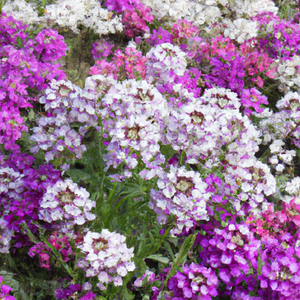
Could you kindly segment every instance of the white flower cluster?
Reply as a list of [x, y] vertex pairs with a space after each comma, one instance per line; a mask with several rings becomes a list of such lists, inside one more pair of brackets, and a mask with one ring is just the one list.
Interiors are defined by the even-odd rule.
[[[293, 164], [292, 163], [293, 158], [297, 155], [295, 150], [286, 150], [282, 147], [286, 144], [281, 140], [276, 140], [268, 147], [270, 147], [270, 151], [273, 155], [270, 157], [269, 161], [272, 165], [276, 165], [276, 168], [275, 166], [277, 172], [280, 173], [285, 169], [285, 164], [289, 165]], [[279, 164], [279, 160], [283, 161]]]
[[115, 16], [112, 18], [113, 14], [106, 9], [101, 8], [99, 1], [93, 0], [62, 0], [55, 4], [47, 5], [46, 10], [45, 18], [57, 23], [59, 25], [68, 27], [77, 34], [79, 32], [78, 27], [80, 25], [94, 29], [94, 31], [100, 35], [106, 35], [112, 33], [121, 32], [123, 28], [121, 16]]
[[287, 192], [291, 195], [299, 197], [300, 195], [300, 177], [296, 177], [292, 179], [291, 182], [287, 182], [285, 191]]
[[168, 108], [167, 101], [153, 85], [144, 80], [140, 81], [130, 80], [126, 80], [111, 87], [108, 92], [102, 100], [102, 102], [105, 107], [101, 112], [105, 131], [111, 136], [111, 141], [107, 148], [110, 152], [103, 157], [107, 163], [107, 167], [112, 164], [115, 167], [120, 163], [125, 160], [129, 168], [132, 169], [138, 164], [137, 160], [134, 156], [127, 154], [133, 151], [139, 151], [144, 162], [151, 160], [160, 150], [158, 142], [161, 140], [164, 126], [164, 120], [168, 115]]
[[101, 103], [101, 101], [97, 102], [98, 99], [102, 99], [104, 95], [108, 92], [111, 86], [115, 86], [117, 84], [117, 80], [114, 79], [111, 75], [107, 76], [101, 75], [94, 75], [86, 78], [85, 82], [85, 86], [83, 92], [83, 94], [86, 98], [95, 100], [95, 106], [97, 113], [99, 113], [98, 109], [100, 109]]
[[[255, 140], [259, 134], [246, 116], [243, 116], [239, 111], [240, 101], [237, 97], [237, 94], [227, 89], [221, 88], [213, 88], [206, 90], [203, 96], [199, 99], [194, 99], [190, 98], [190, 102], [185, 103], [179, 108], [175, 108], [171, 111], [168, 126], [168, 131], [166, 135], [167, 140], [175, 150], [183, 150], [186, 154], [189, 163], [198, 163], [200, 159], [207, 157], [213, 160], [213, 163], [217, 161], [219, 157], [225, 154], [223, 148], [227, 144], [229, 144], [237, 149], [232, 148], [232, 152], [236, 152], [242, 156], [251, 151], [254, 155], [258, 146]], [[239, 160], [240, 156], [234, 155], [227, 158], [231, 161]], [[239, 145], [232, 142], [240, 140]], [[243, 132], [241, 135], [239, 131]]]
[[24, 183], [23, 182], [22, 177], [25, 175], [19, 174], [21, 173], [15, 171], [11, 168], [7, 167], [3, 168], [0, 168], [0, 195], [5, 193], [6, 194], [10, 196], [12, 192], [13, 197], [19, 192], [23, 190]]
[[0, 219], [0, 253], [5, 253], [5, 254], [9, 253], [10, 243], [11, 240], [14, 232], [13, 231], [8, 229], [7, 224], [8, 226], [7, 221], [3, 220], [5, 219]]
[[25, 24], [33, 24], [41, 22], [36, 9], [31, 3], [28, 3], [24, 0], [8, 0], [5, 4], [2, 9], [7, 15], [12, 15], [16, 20], [20, 21]]
[[288, 92], [283, 98], [276, 103], [276, 107], [280, 110], [291, 109], [295, 114], [297, 111], [300, 107], [300, 94], [297, 92]]
[[[69, 158], [81, 158], [83, 152], [87, 149], [82, 143], [82, 138], [90, 126], [97, 127], [98, 121], [94, 108], [95, 104], [95, 95], [83, 90], [69, 81], [61, 80], [60, 81], [52, 80], [50, 86], [46, 89], [45, 94], [39, 100], [40, 103], [45, 104], [46, 116], [40, 117], [37, 121], [38, 126], [33, 128], [33, 133], [30, 139], [38, 143], [30, 149], [33, 153], [37, 153], [41, 149], [47, 151], [45, 159], [49, 161], [55, 158], [59, 158], [64, 150], [69, 151], [71, 155]], [[79, 122], [83, 124], [79, 130], [79, 133], [75, 130], [71, 128], [72, 124]]]
[[206, 24], [207, 25], [211, 25], [216, 22], [218, 22], [222, 15], [222, 9], [220, 9], [220, 5], [224, 7], [229, 4], [227, 0], [202, 0], [196, 1], [198, 0], [191, 0], [188, 7], [189, 9], [188, 13], [185, 17], [185, 19], [189, 21], [194, 23], [194, 25], [198, 26]]
[[174, 78], [174, 73], [178, 76], [183, 76], [187, 66], [186, 55], [180, 48], [169, 43], [163, 43], [152, 48], [146, 55], [148, 59], [146, 63], [147, 69], [147, 73], [146, 77], [149, 82], [156, 80], [166, 83], [172, 82]]
[[277, 14], [278, 9], [272, 0], [236, 0], [232, 1], [224, 0], [177, 0], [173, 1], [167, 0], [160, 1], [156, 0], [142, 0], [143, 3], [151, 8], [151, 12], [154, 17], [159, 20], [165, 22], [170, 25], [178, 20], [178, 19], [183, 18], [193, 23], [197, 26], [204, 25], [211, 25], [216, 22], [223, 20], [225, 15], [231, 13], [239, 18], [245, 17], [248, 18], [255, 16], [259, 13], [264, 11], [268, 11]]
[[280, 111], [275, 113], [267, 119], [261, 121], [259, 125], [262, 131], [264, 139], [263, 138], [264, 145], [271, 141], [279, 139], [283, 140], [291, 133], [292, 133], [291, 137], [293, 138], [293, 141], [297, 147], [300, 146], [299, 140], [300, 136], [300, 130], [299, 126], [300, 116], [300, 97], [299, 93], [295, 92], [288, 92], [282, 99], [278, 101], [276, 105], [279, 110]]
[[279, 80], [281, 84], [280, 83], [279, 88], [282, 92], [287, 93], [291, 88], [296, 89], [300, 94], [300, 56], [296, 55], [287, 60], [276, 59], [275, 63], [277, 72], [275, 79]]
[[277, 8], [272, 0], [235, 0], [230, 2], [230, 7], [236, 12], [237, 16], [238, 17], [242, 17], [245, 15], [250, 16], [248, 17], [253, 17], [262, 12], [270, 12], [276, 14], [277, 14], [278, 10], [278, 6]]
[[66, 0], [58, 1], [54, 4], [46, 5], [45, 9], [45, 13], [43, 17], [38, 16], [36, 8], [34, 4], [28, 3], [24, 0], [8, 0], [8, 2], [4, 5], [3, 10], [6, 14], [11, 15], [16, 19], [26, 24], [34, 24], [39, 23], [43, 26], [48, 27], [56, 23], [57, 24], [62, 27], [67, 27], [76, 33], [79, 33], [78, 25], [82, 25], [87, 28], [91, 28], [100, 35], [114, 34], [114, 33], [123, 31], [122, 16], [116, 16], [111, 12], [101, 7], [99, 1], [93, 0]]
[[96, 202], [89, 199], [89, 193], [84, 188], [80, 187], [70, 179], [57, 181], [53, 186], [48, 186], [47, 191], [44, 195], [40, 205], [39, 218], [47, 222], [51, 223], [54, 221], [61, 221], [66, 224], [72, 228], [75, 224], [79, 225], [83, 225], [87, 221], [94, 220], [96, 216], [89, 211], [96, 206]]
[[188, 14], [188, 8], [190, 4], [188, 0], [154, 0], [142, 0], [141, 2], [147, 6], [151, 8], [151, 14], [157, 19], [161, 21], [164, 21], [171, 24], [175, 22], [179, 19], [183, 17]]
[[239, 18], [233, 21], [229, 20], [231, 19], [227, 19], [222, 23], [225, 25], [224, 36], [235, 40], [239, 43], [241, 44], [246, 40], [250, 39], [257, 36], [257, 29], [258, 23], [255, 21], [248, 20], [243, 18]]
[[169, 173], [164, 173], [158, 181], [157, 184], [159, 191], [152, 189], [150, 194], [151, 196], [151, 201], [149, 204], [150, 208], [154, 210], [158, 215], [158, 221], [164, 224], [167, 220], [166, 216], [171, 214], [176, 216], [176, 221], [175, 226], [171, 231], [172, 234], [180, 234], [184, 228], [188, 231], [195, 226], [196, 221], [207, 220], [209, 219], [206, 208], [206, 203], [211, 195], [212, 194], [206, 191], [207, 185], [201, 178], [199, 172], [191, 171], [187, 171], [185, 166], [178, 168], [171, 165]]
[[115, 286], [121, 286], [123, 283], [122, 277], [126, 276], [127, 274], [135, 269], [135, 264], [131, 260], [134, 255], [134, 248], [128, 248], [125, 242], [126, 238], [122, 235], [115, 232], [111, 232], [104, 228], [100, 233], [88, 231], [84, 237], [83, 244], [78, 247], [87, 255], [85, 260], [80, 260], [78, 266], [86, 270], [86, 277], [92, 277], [97, 276], [99, 281], [97, 285], [102, 291], [107, 288], [103, 285], [113, 281]]
[[238, 191], [237, 198], [232, 200], [233, 203], [238, 212], [240, 209], [241, 203], [245, 201], [255, 210], [252, 211], [260, 211], [259, 205], [260, 206], [264, 207], [265, 199], [265, 195], [268, 196], [276, 192], [276, 182], [274, 177], [271, 173], [270, 168], [265, 164], [259, 161], [254, 159], [247, 160], [252, 164], [247, 167], [243, 167], [239, 166], [235, 167], [229, 167], [226, 171], [225, 180], [226, 184], [230, 184], [232, 190]]

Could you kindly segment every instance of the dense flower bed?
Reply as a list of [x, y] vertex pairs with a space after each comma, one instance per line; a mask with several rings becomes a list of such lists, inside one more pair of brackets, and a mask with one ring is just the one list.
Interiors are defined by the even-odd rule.
[[121, 0], [26, 1], [0, 0], [0, 299], [82, 299], [152, 299], [195, 299], [293, 300], [300, 299], [300, 23], [298, 1], [246, 0], [177, 0], [173, 1]]

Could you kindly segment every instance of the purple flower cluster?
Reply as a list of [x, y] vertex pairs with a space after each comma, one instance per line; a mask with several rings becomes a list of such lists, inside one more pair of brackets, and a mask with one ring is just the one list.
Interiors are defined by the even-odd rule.
[[261, 275], [259, 275], [260, 285], [261, 289], [268, 288], [280, 295], [280, 299], [299, 299], [300, 291], [299, 285], [300, 281], [300, 270], [299, 265], [300, 247], [296, 245], [289, 245], [292, 240], [287, 234], [284, 239], [285, 243], [280, 244], [277, 239], [269, 239], [264, 244], [264, 249], [261, 254], [261, 259], [264, 264], [261, 271]]
[[216, 288], [217, 288], [219, 281], [213, 269], [204, 267], [192, 263], [189, 265], [184, 265], [181, 271], [176, 273], [173, 277], [171, 277], [167, 284], [168, 290], [164, 296], [166, 300], [182, 300], [186, 299], [197, 300], [210, 300], [218, 295]]
[[59, 288], [55, 290], [55, 296], [57, 300], [66, 300], [73, 296], [80, 300], [94, 300], [96, 299], [96, 295], [90, 291], [87, 292], [85, 291], [91, 289], [91, 285], [87, 282], [82, 285], [78, 284], [69, 284], [66, 286], [62, 286]]
[[125, 25], [125, 33], [130, 37], [132, 37], [140, 35], [150, 31], [148, 25], [147, 27], [147, 22], [152, 23], [154, 18], [150, 13], [150, 8], [146, 6], [139, 0], [106, 0], [105, 4], [110, 12], [113, 10], [118, 13], [122, 13], [123, 15], [122, 23]]
[[15, 152], [8, 157], [0, 156], [0, 201], [1, 213], [0, 215], [6, 222], [0, 221], [8, 227], [5, 229], [6, 235], [1, 238], [4, 243], [4, 247], [7, 251], [9, 247], [8, 242], [14, 230], [13, 241], [15, 247], [21, 247], [29, 241], [22, 227], [25, 222], [29, 228], [33, 233], [37, 231], [36, 223], [39, 219], [40, 202], [48, 187], [53, 185], [61, 176], [60, 172], [54, 170], [53, 166], [49, 165], [42, 165], [37, 169], [33, 168], [34, 157]]
[[0, 17], [0, 28], [1, 32], [0, 43], [0, 102], [1, 106], [0, 119], [0, 143], [3, 144], [5, 149], [17, 149], [20, 147], [14, 143], [21, 137], [21, 131], [27, 131], [27, 127], [23, 123], [20, 111], [21, 108], [32, 107], [32, 102], [38, 98], [29, 92], [29, 88], [39, 94], [48, 86], [47, 82], [53, 79], [62, 79], [66, 76], [63, 71], [59, 70], [60, 64], [54, 64], [58, 59], [64, 55], [67, 49], [62, 37], [55, 31], [51, 29], [45, 29], [38, 33], [34, 39], [29, 38], [24, 26], [20, 22], [15, 20], [11, 16], [7, 17], [3, 12]]
[[1, 299], [6, 300], [16, 300], [15, 297], [14, 297], [8, 294], [13, 290], [10, 286], [9, 286], [5, 284], [3, 284], [3, 278], [0, 274], [0, 295]]
[[269, 12], [260, 14], [253, 18], [253, 20], [257, 21], [259, 25], [258, 40], [258, 47], [262, 49], [269, 54], [273, 58], [283, 57], [287, 57], [291, 56], [296, 55], [299, 50], [300, 42], [300, 33], [299, 26], [295, 22], [283, 19]]
[[225, 285], [226, 290], [223, 292], [219, 291], [219, 294], [225, 294], [230, 295], [233, 288], [238, 285], [243, 281], [249, 283], [248, 290], [251, 291], [256, 287], [257, 283], [256, 280], [252, 283], [252, 277], [250, 274], [250, 268], [256, 270], [258, 253], [261, 243], [260, 241], [255, 239], [253, 233], [250, 232], [248, 226], [244, 224], [235, 224], [231, 223], [223, 229], [211, 226], [204, 226], [204, 228], [206, 235], [198, 234], [197, 241], [202, 248], [199, 256], [202, 261], [201, 265], [210, 266], [213, 270], [218, 271], [218, 276]]
[[115, 46], [114, 45], [109, 43], [103, 39], [100, 39], [100, 40], [93, 44], [93, 48], [91, 51], [94, 60], [105, 57], [107, 57], [112, 54], [112, 53], [111, 49]]

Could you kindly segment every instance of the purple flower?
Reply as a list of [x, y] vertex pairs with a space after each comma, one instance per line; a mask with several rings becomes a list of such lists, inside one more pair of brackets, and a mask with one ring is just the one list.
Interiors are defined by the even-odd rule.
[[93, 293], [89, 291], [86, 295], [80, 298], [79, 300], [92, 300], [96, 299], [97, 296]]

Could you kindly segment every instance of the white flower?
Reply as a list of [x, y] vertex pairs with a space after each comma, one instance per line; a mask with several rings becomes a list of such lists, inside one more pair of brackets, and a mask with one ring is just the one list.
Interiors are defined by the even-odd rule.
[[284, 170], [285, 166], [283, 164], [279, 164], [276, 166], [276, 170], [279, 174], [280, 173]]
[[300, 195], [299, 191], [300, 193], [300, 177], [295, 177], [292, 181], [287, 183], [286, 185], [286, 189], [285, 189], [288, 193], [292, 195], [298, 196]]
[[271, 153], [279, 153], [283, 151], [282, 145], [283, 146], [285, 145], [283, 141], [281, 140], [276, 140], [270, 145], [270, 149]]

